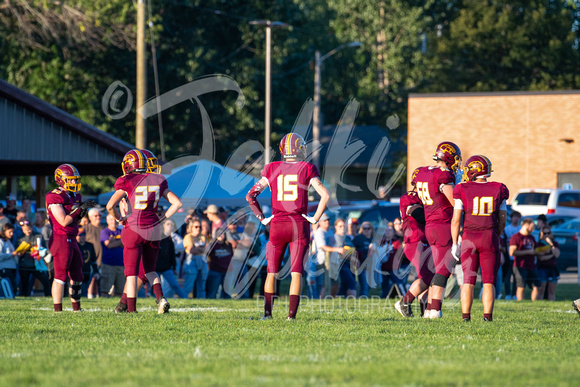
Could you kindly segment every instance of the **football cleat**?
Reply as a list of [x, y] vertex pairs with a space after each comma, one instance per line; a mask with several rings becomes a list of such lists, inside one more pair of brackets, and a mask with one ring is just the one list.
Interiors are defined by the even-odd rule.
[[471, 318], [465, 317], [464, 319], [463, 317], [463, 322], [470, 322], [471, 320]]
[[260, 321], [264, 321], [273, 319], [272, 315], [266, 315], [262, 316], [259, 320]]
[[170, 309], [170, 305], [164, 296], [158, 301], [156, 301], [158, 305], [158, 314], [161, 314], [168, 313], [169, 309]]
[[286, 321], [296, 321], [296, 318], [290, 317], [288, 317]]
[[115, 308], [114, 309], [114, 313], [118, 314], [121, 313], [126, 313], [127, 311], [127, 305], [120, 302], [119, 302]]
[[429, 314], [428, 318], [433, 319], [437, 319], [442, 318], [442, 311], [440, 310], [432, 310], [434, 309], [430, 310], [430, 314]]
[[576, 299], [578, 300], [573, 301], [573, 306], [574, 308], [578, 313], [580, 317], [580, 299]]
[[485, 322], [491, 322], [494, 321], [490, 318], [484, 317], [483, 320]]
[[402, 302], [402, 300], [396, 301], [395, 308], [403, 317], [408, 318], [413, 316], [411, 304], [407, 304]]

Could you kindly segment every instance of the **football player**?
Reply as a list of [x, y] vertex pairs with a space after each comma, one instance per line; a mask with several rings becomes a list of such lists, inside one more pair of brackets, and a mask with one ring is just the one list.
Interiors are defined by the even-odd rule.
[[[507, 213], [506, 201], [509, 197], [509, 190], [504, 184], [497, 182], [488, 182], [492, 169], [492, 165], [489, 159], [482, 155], [476, 155], [469, 158], [464, 169], [464, 182], [456, 186], [453, 191], [454, 205], [454, 211], [451, 226], [453, 243], [452, 250], [453, 257], [461, 263], [464, 276], [464, 283], [461, 289], [461, 302], [463, 317], [463, 321], [470, 322], [474, 287], [479, 269], [481, 268], [483, 291], [482, 299], [484, 314], [484, 321], [492, 321], [492, 316], [495, 297], [495, 286], [498, 270], [501, 262], [499, 244], [499, 239], [506, 225]], [[461, 246], [458, 246], [461, 216], [464, 215], [463, 233]]]
[[453, 213], [453, 190], [455, 182], [455, 175], [461, 165], [461, 152], [458, 146], [451, 142], [446, 141], [439, 144], [436, 149], [433, 158], [436, 162], [436, 166], [428, 166], [419, 168], [413, 180], [417, 190], [417, 194], [423, 205], [426, 223], [425, 232], [431, 251], [435, 268], [435, 274], [432, 279], [428, 295], [428, 302], [424, 318], [442, 318], [441, 310], [443, 294], [454, 262], [451, 252], [452, 243], [450, 225]]
[[72, 164], [62, 164], [55, 171], [55, 181], [59, 187], [46, 194], [46, 203], [48, 216], [52, 229], [52, 234], [49, 241], [49, 249], [53, 257], [55, 274], [52, 289], [54, 312], [61, 312], [65, 281], [68, 273], [70, 280], [69, 293], [72, 305], [73, 311], [80, 311], [81, 286], [84, 278], [82, 271], [83, 261], [76, 239], [78, 232], [78, 223], [95, 204], [92, 200], [82, 202], [82, 197], [79, 192], [81, 187], [79, 172]]
[[[280, 151], [283, 161], [274, 162], [266, 165], [262, 172], [261, 178], [247, 194], [246, 199], [257, 218], [265, 225], [271, 223], [270, 236], [267, 245], [267, 276], [264, 289], [265, 305], [264, 319], [272, 318], [273, 299], [276, 291], [275, 286], [275, 279], [280, 267], [284, 253], [289, 245], [291, 258], [291, 283], [289, 293], [289, 309], [288, 320], [295, 319], [300, 300], [305, 255], [308, 254], [308, 248], [310, 241], [310, 224], [316, 224], [324, 212], [329, 196], [328, 191], [319, 178], [319, 173], [317, 167], [309, 162], [303, 161], [306, 156], [306, 146], [303, 138], [299, 134], [291, 133], [284, 136], [279, 145]], [[269, 185], [272, 195], [272, 217], [265, 217], [256, 198], [264, 189]], [[308, 195], [308, 190], [311, 185], [321, 197], [316, 212], [312, 217], [307, 215]]]
[[[155, 154], [149, 150], [145, 149], [139, 150], [144, 154], [147, 160], [147, 173], [161, 173], [161, 167]], [[127, 283], [125, 283], [123, 294], [120, 300], [114, 310], [115, 313], [122, 313], [127, 312]], [[143, 262], [141, 259], [137, 280], [137, 293], [148, 281], [143, 266]], [[130, 210], [127, 196], [124, 196], [119, 203], [119, 209], [121, 217], [125, 217], [129, 214]]]
[[[126, 304], [128, 313], [136, 312], [137, 279], [141, 262], [147, 279], [152, 285], [158, 307], [158, 313], [165, 313], [169, 311], [170, 306], [163, 294], [158, 276], [155, 269], [159, 248], [162, 224], [165, 219], [170, 217], [183, 205], [178, 197], [169, 190], [167, 182], [161, 174], [147, 173], [148, 167], [147, 158], [143, 152], [134, 148], [123, 157], [122, 167], [124, 175], [117, 179], [115, 186], [116, 191], [107, 204], [107, 211], [114, 216], [119, 223], [128, 226], [123, 229], [122, 240], [124, 247], [124, 256], [126, 283]], [[116, 207], [126, 195], [132, 212], [122, 217]], [[171, 204], [161, 220], [157, 214], [158, 202], [162, 196]]]
[[[413, 189], [400, 197], [400, 211], [403, 224], [404, 255], [414, 264], [417, 274], [417, 278], [412, 284], [407, 292], [402, 299], [395, 304], [395, 308], [404, 317], [412, 317], [412, 303], [416, 298], [420, 296], [420, 302], [422, 310], [426, 305], [428, 295], [426, 291], [431, 283], [434, 274], [432, 270], [432, 258], [425, 234], [425, 218], [423, 205], [417, 194], [416, 187], [413, 182]], [[418, 172], [418, 168], [413, 172], [413, 179]]]

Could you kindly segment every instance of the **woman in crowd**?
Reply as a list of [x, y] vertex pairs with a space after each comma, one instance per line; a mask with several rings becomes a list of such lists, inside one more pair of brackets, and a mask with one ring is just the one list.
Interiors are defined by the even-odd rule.
[[[188, 294], [195, 289], [195, 296], [202, 299], [206, 298], [206, 284], [208, 273], [208, 269], [207, 262], [204, 256], [206, 245], [209, 241], [208, 233], [202, 234], [202, 221], [198, 218], [193, 218], [188, 224], [187, 233], [183, 240], [184, 251], [186, 255], [183, 264], [184, 282], [183, 289], [185, 294]], [[206, 233], [211, 229], [208, 227]]]
[[557, 267], [557, 259], [560, 255], [560, 251], [558, 243], [554, 239], [550, 227], [545, 224], [540, 231], [538, 246], [538, 253], [537, 257], [538, 261], [537, 266], [541, 284], [539, 289], [538, 296], [539, 300], [543, 299], [546, 292], [546, 299], [550, 301], [555, 301], [555, 293], [558, 280], [561, 277]]
[[[12, 296], [15, 296], [16, 288], [16, 283], [17, 261], [15, 249], [11, 242], [14, 232], [14, 227], [9, 221], [2, 226], [0, 233], [0, 278], [7, 278], [11, 286]], [[9, 297], [5, 293], [4, 297]]]
[[369, 280], [373, 274], [373, 269], [371, 261], [366, 263], [367, 258], [372, 258], [375, 248], [372, 243], [375, 231], [374, 228], [370, 222], [365, 221], [361, 225], [359, 232], [353, 239], [353, 245], [355, 246], [357, 254], [359, 269], [357, 271], [360, 289], [360, 297], [368, 297], [369, 293]]

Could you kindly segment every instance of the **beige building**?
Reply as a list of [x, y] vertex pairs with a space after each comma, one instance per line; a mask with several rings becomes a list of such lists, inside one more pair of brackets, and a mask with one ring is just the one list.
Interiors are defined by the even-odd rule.
[[558, 92], [500, 92], [476, 93], [410, 94], [408, 106], [408, 167], [407, 179], [409, 183], [412, 172], [416, 167], [433, 164], [432, 156], [438, 143], [442, 141], [452, 141], [460, 147], [464, 163], [473, 154], [483, 154], [491, 160], [494, 172], [490, 180], [504, 182], [510, 190], [510, 202], [514, 199], [516, 191], [523, 188], [556, 188], [565, 186], [580, 190], [580, 118], [578, 112], [580, 108], [580, 91], [562, 91]]

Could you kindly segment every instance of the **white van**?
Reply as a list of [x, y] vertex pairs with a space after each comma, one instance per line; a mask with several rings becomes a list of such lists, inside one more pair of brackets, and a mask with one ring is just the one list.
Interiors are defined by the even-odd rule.
[[516, 196], [512, 203], [512, 211], [518, 211], [524, 216], [544, 214], [556, 214], [577, 216], [580, 217], [580, 190], [548, 189], [523, 189], [518, 191]]

